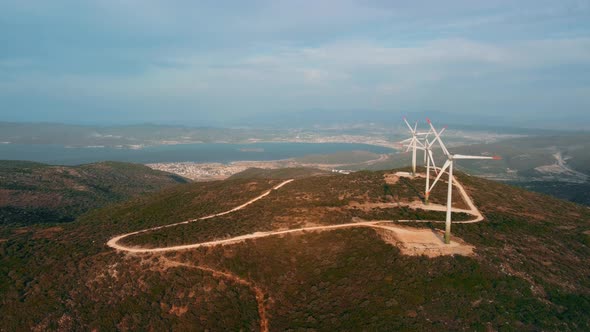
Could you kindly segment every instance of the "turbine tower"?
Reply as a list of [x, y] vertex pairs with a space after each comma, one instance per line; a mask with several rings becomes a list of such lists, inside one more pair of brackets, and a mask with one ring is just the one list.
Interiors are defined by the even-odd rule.
[[417, 132], [417, 121], [412, 129], [410, 125], [404, 116], [404, 121], [406, 124], [412, 136], [412, 137], [402, 141], [399, 143], [408, 143], [405, 153], [412, 149], [412, 175], [416, 175], [416, 155], [417, 149], [423, 149], [424, 147], [422, 143], [417, 137], [427, 134], [425, 133], [421, 133]]
[[440, 134], [437, 132], [429, 119], [426, 119], [434, 135], [447, 159], [434, 181], [427, 192], [429, 193], [448, 167], [448, 186], [447, 203], [446, 214], [445, 231], [444, 240], [446, 244], [450, 244], [451, 228], [452, 197], [453, 168], [455, 160], [474, 160], [491, 159], [498, 160], [502, 158], [496, 156], [492, 157], [486, 156], [474, 156], [455, 154], [449, 153], [440, 137]]

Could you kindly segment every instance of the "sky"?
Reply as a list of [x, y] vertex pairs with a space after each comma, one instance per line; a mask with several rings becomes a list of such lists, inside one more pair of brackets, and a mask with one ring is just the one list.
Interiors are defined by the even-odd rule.
[[0, 121], [38, 121], [93, 124], [154, 123], [204, 125], [237, 125], [242, 120], [302, 112], [359, 112], [359, 120], [366, 111], [399, 113], [431, 110], [468, 116], [486, 114], [518, 120], [540, 117], [555, 119], [566, 117], [590, 120], [590, 1], [500, 0], [423, 1], [367, 0], [236, 1], [64, 0], [39, 1], [21, 0], [1, 0], [0, 8]]

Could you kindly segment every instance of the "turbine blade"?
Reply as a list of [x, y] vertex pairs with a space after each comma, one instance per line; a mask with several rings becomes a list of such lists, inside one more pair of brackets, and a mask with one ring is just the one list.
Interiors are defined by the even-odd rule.
[[428, 144], [428, 136], [432, 133], [432, 129], [429, 129], [429, 130], [426, 134], [424, 138], [424, 139], [426, 143], [427, 146]]
[[435, 162], [433, 156], [432, 150], [428, 150], [429, 157], [433, 167], [434, 167], [436, 173], [438, 174], [438, 170], [437, 170]]
[[425, 147], [425, 145], [420, 140], [416, 138], [417, 147], [418, 146], [420, 146], [423, 150]]
[[441, 139], [440, 136], [429, 119], [427, 119], [427, 121], [429, 124], [438, 142], [442, 149], [444, 154], [448, 156], [449, 154], [449, 153]]
[[410, 131], [410, 132], [414, 133], [413, 132], [412, 128], [405, 117], [403, 119]]
[[410, 138], [410, 141], [406, 147], [407, 147], [406, 151], [404, 152], [407, 152], [411, 150], [409, 149], [413, 149], [415, 144], [416, 139], [417, 138], [414, 137]]
[[[443, 134], [444, 132], [446, 129], [446, 128], [445, 126], [438, 134], [440, 136], [442, 136], [442, 132]], [[431, 141], [430, 144], [429, 149], [436, 141], [436, 139], [435, 139]]]
[[447, 160], [440, 171], [435, 179], [428, 190], [429, 192], [433, 189], [435, 185], [438, 181], [442, 175], [449, 166], [451, 162], [450, 160]]
[[471, 159], [475, 160], [488, 159], [496, 159], [500, 157], [484, 156], [476, 156], [464, 155], [456, 154], [458, 155], [453, 155], [453, 159]]

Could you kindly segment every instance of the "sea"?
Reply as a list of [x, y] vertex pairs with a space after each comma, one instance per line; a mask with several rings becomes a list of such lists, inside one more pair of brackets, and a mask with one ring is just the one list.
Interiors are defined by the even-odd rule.
[[347, 143], [298, 143], [279, 142], [271, 143], [232, 144], [226, 143], [204, 143], [149, 146], [138, 149], [105, 147], [71, 147], [59, 145], [34, 145], [12, 144], [0, 144], [0, 160], [20, 160], [33, 161], [56, 165], [76, 165], [104, 161], [117, 161], [139, 163], [178, 162], [190, 162], [207, 163], [211, 162], [226, 163], [237, 161], [261, 161], [285, 159], [304, 156], [312, 154], [327, 154], [345, 151], [367, 151], [375, 153], [390, 153], [395, 151], [389, 148], [365, 144]]

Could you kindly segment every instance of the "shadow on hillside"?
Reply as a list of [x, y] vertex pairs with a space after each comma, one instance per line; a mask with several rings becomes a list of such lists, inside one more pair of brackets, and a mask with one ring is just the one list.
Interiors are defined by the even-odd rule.
[[416, 186], [413, 185], [411, 181], [406, 178], [402, 177], [400, 177], [400, 181], [406, 185], [420, 200], [424, 202], [425, 200], [425, 198], [421, 190], [417, 189]]

